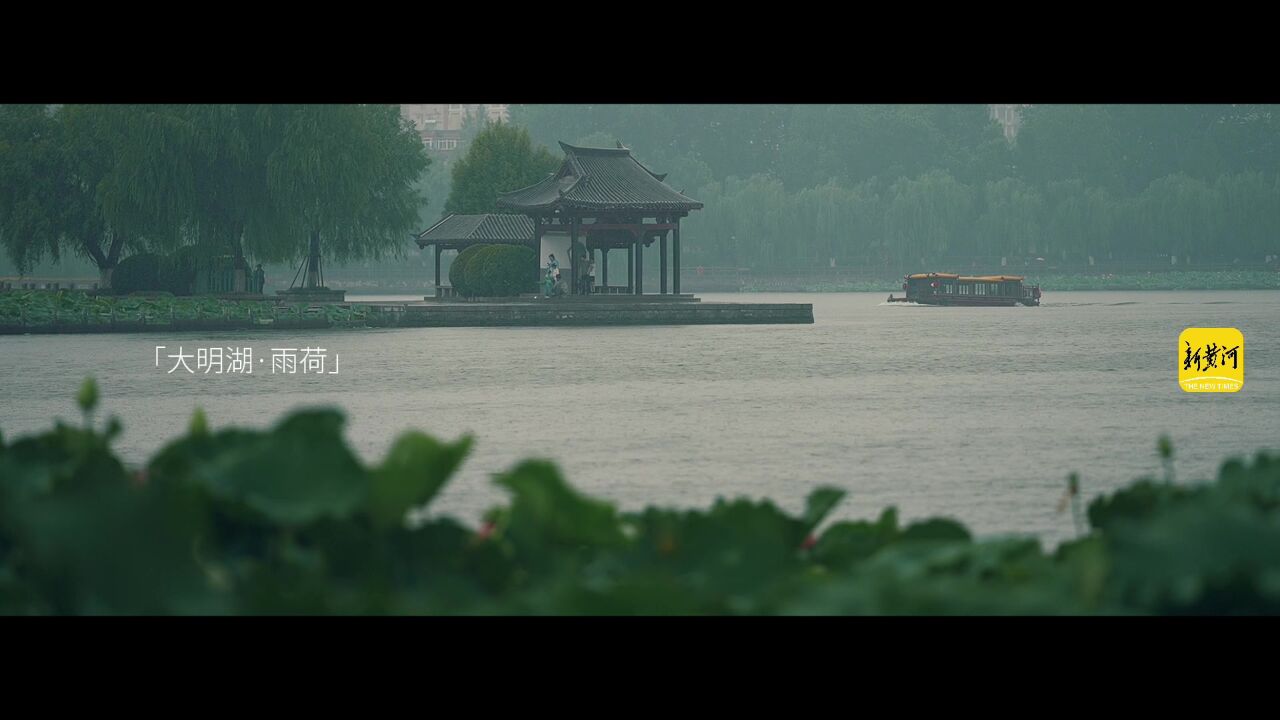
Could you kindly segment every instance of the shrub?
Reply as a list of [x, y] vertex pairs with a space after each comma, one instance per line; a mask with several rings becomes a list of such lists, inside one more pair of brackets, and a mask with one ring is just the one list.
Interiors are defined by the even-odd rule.
[[465, 280], [470, 296], [495, 297], [509, 297], [536, 290], [536, 280], [534, 269], [536, 254], [531, 248], [515, 245], [488, 245], [478, 252], [465, 268]]
[[507, 290], [508, 295], [537, 292], [538, 278], [538, 263], [537, 252], [532, 248], [521, 246], [505, 246], [503, 254], [499, 258], [498, 269], [501, 274], [503, 287]]
[[464, 271], [464, 283], [466, 287], [468, 297], [476, 297], [480, 296], [489, 297], [494, 296], [489, 284], [491, 274], [488, 269], [491, 257], [498, 246], [494, 245], [482, 245], [469, 261]]
[[120, 262], [112, 275], [112, 288], [118, 294], [125, 294], [133, 292], [161, 290], [160, 276], [161, 256], [151, 253], [142, 253], [129, 256]]
[[480, 251], [489, 246], [485, 245], [474, 245], [462, 251], [451, 264], [448, 276], [451, 285], [457, 293], [466, 297], [472, 296], [467, 287], [465, 273], [466, 267], [470, 262]]

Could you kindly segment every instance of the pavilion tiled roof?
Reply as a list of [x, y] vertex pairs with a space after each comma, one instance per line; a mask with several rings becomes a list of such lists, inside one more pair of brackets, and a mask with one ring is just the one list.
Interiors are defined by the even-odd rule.
[[560, 142], [566, 158], [558, 171], [542, 181], [526, 188], [499, 194], [498, 207], [527, 212], [562, 208], [593, 211], [619, 210], [624, 211], [685, 212], [702, 208], [704, 204], [680, 193], [663, 182], [666, 176], [653, 173], [635, 159], [627, 148], [580, 148]]
[[532, 243], [534, 234], [534, 225], [532, 220], [525, 215], [502, 214], [477, 214], [473, 215], [451, 214], [419, 235], [416, 241], [420, 247], [440, 243]]

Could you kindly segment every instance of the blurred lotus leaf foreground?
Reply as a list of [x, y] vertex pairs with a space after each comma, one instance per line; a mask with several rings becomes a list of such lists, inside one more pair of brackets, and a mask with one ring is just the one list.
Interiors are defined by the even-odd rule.
[[[60, 423], [44, 434], [0, 442], [0, 613], [14, 614], [1263, 614], [1280, 612], [1280, 458], [1261, 454], [1250, 464], [1229, 460], [1214, 483], [1182, 485], [1171, 483], [1171, 447], [1162, 446], [1166, 474], [1090, 502], [1081, 536], [1046, 553], [1036, 539], [976, 539], [958, 522], [937, 518], [901, 525], [892, 507], [873, 521], [845, 521], [818, 528], [844, 496], [840, 489], [813, 490], [802, 515], [791, 516], [767, 501], [721, 500], [700, 511], [653, 508], [630, 514], [573, 491], [550, 462], [526, 460], [494, 480], [511, 495], [509, 504], [489, 511], [479, 531], [448, 517], [420, 517], [468, 454], [470, 437], [446, 444], [414, 431], [402, 434], [379, 465], [364, 466], [343, 441], [343, 415], [331, 410], [296, 411], [269, 431], [211, 430], [199, 411], [186, 434], [167, 444], [141, 470], [129, 471], [110, 449], [121, 428], [114, 418], [95, 424], [97, 389], [90, 380], [77, 396], [85, 417], [83, 428]], [[1078, 486], [1072, 481], [1066, 499], [1079, 507]]]

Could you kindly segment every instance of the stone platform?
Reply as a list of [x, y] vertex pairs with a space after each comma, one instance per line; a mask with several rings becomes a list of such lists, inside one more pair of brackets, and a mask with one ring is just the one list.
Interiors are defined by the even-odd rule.
[[396, 327], [575, 326], [695, 325], [700, 324], [810, 324], [814, 322], [811, 303], [707, 303], [687, 300], [662, 302], [647, 301], [632, 302], [568, 301], [558, 299], [523, 302], [486, 303], [482, 302], [450, 303], [427, 302], [422, 304], [368, 303], [382, 311], [396, 314]]
[[701, 302], [695, 298], [657, 299], [647, 296], [627, 301], [560, 298], [496, 302], [321, 302], [243, 301], [234, 313], [227, 309], [182, 317], [175, 314], [175, 307], [145, 312], [134, 309], [117, 315], [113, 308], [109, 317], [96, 310], [57, 314], [28, 321], [20, 316], [16, 322], [0, 322], [0, 335], [59, 333], [118, 333], [227, 330], [296, 330], [338, 327], [357, 328], [435, 327], [608, 326], [768, 324], [812, 324], [814, 320], [811, 303], [761, 303]]

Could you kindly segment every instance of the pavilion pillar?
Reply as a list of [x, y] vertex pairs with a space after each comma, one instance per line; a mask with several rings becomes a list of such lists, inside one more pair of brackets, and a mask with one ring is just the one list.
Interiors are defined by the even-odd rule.
[[570, 234], [569, 265], [571, 278], [570, 285], [570, 293], [575, 296], [578, 292], [578, 277], [576, 249], [580, 219], [576, 217], [571, 219], [570, 230]]
[[584, 289], [584, 293], [589, 296], [594, 294], [594, 288], [589, 270], [591, 266], [595, 261], [595, 257], [596, 249], [590, 246], [589, 237], [583, 237], [587, 245], [587, 264], [584, 268], [584, 279], [587, 285]]
[[434, 246], [434, 267], [435, 295], [438, 299], [442, 294], [441, 283], [441, 246], [437, 242]]
[[635, 272], [635, 295], [643, 295], [643, 252], [644, 248], [642, 234], [637, 240], [635, 244], [636, 269]]
[[541, 287], [542, 273], [541, 247], [542, 229], [541, 218], [536, 215], [532, 217], [534, 224], [534, 230], [532, 242], [534, 253], [534, 271], [533, 275], [534, 279], [535, 287]]
[[680, 295], [680, 254], [681, 250], [680, 241], [679, 218], [677, 217], [675, 221], [675, 226], [672, 232], [673, 253], [672, 257], [673, 263], [673, 291], [675, 295]]
[[601, 249], [602, 261], [602, 287], [605, 288], [602, 292], [607, 293], [608, 281], [608, 254], [609, 248], [605, 247]]
[[660, 294], [667, 295], [667, 273], [668, 269], [667, 256], [667, 235], [664, 231], [660, 240]]
[[628, 294], [634, 294], [635, 266], [635, 260], [634, 243], [627, 246], [628, 256], [628, 271], [627, 290]]

